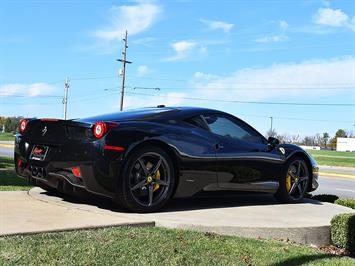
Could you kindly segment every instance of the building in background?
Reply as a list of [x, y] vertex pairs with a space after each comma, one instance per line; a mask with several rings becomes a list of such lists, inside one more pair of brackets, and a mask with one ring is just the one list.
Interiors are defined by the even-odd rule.
[[338, 136], [337, 140], [337, 144], [336, 149], [338, 151], [342, 151], [355, 152], [355, 138], [339, 138]]

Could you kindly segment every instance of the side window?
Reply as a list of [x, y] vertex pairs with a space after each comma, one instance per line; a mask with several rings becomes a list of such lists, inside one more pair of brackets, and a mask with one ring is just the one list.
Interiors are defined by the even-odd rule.
[[193, 126], [201, 128], [205, 130], [209, 130], [205, 122], [201, 116], [194, 116], [194, 117], [187, 119], [186, 122], [187, 122], [193, 125]]
[[203, 117], [210, 129], [212, 133], [228, 138], [259, 143], [263, 143], [261, 136], [241, 123], [237, 123], [240, 121], [235, 121], [228, 117], [220, 115], [204, 115]]

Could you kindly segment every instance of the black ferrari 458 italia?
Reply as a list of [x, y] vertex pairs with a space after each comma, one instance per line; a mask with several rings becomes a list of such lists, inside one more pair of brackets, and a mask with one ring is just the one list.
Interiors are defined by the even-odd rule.
[[276, 138], [265, 139], [259, 132], [243, 121], [227, 113], [210, 109], [185, 107], [177, 108], [159, 106], [155, 108], [147, 108], [72, 120], [44, 119], [25, 119], [21, 121], [15, 143], [15, 159], [16, 171], [19, 176], [28, 179], [32, 184], [46, 188], [53, 188], [65, 193], [75, 194], [83, 189], [87, 191], [109, 197], [128, 210], [139, 212], [150, 212], [159, 210], [172, 198], [188, 197], [202, 191], [251, 191], [272, 193], [282, 202], [293, 203], [301, 201], [305, 193], [314, 190], [318, 187], [318, 167], [314, 159], [300, 147], [288, 144], [280, 144]]

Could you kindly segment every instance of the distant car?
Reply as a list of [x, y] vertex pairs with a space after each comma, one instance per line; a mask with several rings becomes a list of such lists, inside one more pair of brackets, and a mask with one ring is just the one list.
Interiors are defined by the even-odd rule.
[[265, 139], [259, 132], [243, 121], [227, 113], [210, 109], [183, 107], [171, 108], [162, 106], [155, 108], [147, 108], [72, 120], [42, 119], [25, 119], [21, 121], [15, 144], [15, 159], [16, 171], [19, 176], [29, 179], [32, 184], [47, 188], [54, 188], [62, 192], [75, 194], [80, 189], [112, 198], [120, 205], [132, 211], [141, 212], [150, 212], [159, 210], [172, 198], [189, 197], [201, 191], [222, 191], [226, 190], [267, 192], [275, 194], [276, 198], [283, 202], [291, 203], [300, 202], [306, 192], [315, 190], [318, 186], [318, 167], [314, 159], [302, 149], [295, 145], [281, 144], [274, 138]]

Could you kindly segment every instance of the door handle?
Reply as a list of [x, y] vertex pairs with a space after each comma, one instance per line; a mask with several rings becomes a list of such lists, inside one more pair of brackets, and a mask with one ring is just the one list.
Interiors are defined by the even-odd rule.
[[224, 148], [223, 144], [215, 144], [215, 150], [219, 150]]

